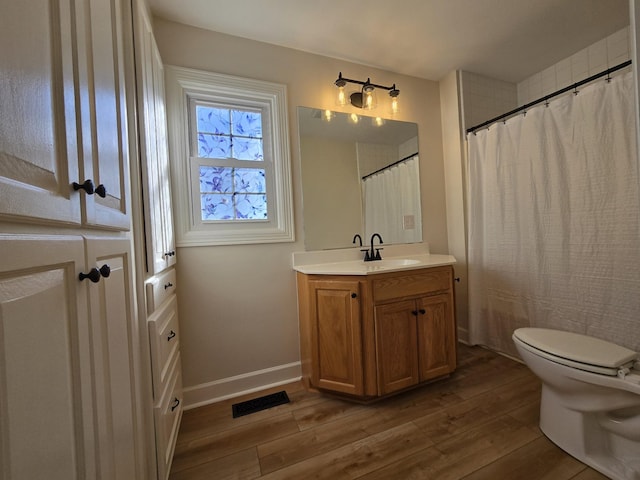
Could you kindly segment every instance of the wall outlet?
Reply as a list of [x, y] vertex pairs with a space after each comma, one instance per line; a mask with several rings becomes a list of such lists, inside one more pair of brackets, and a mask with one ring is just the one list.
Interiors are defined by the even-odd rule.
[[410, 230], [415, 228], [415, 220], [414, 215], [404, 215], [403, 218], [403, 229], [406, 230]]

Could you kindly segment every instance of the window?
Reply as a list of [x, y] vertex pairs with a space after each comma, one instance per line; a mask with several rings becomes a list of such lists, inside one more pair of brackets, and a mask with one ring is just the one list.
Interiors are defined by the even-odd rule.
[[167, 102], [169, 126], [173, 196], [175, 200], [176, 242], [178, 246], [216, 245], [294, 241], [285, 87], [276, 84], [168, 66], [167, 71]]

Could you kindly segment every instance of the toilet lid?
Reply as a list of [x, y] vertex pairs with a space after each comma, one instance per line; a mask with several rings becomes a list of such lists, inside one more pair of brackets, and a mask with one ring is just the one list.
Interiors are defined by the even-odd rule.
[[521, 341], [536, 349], [556, 357], [551, 359], [573, 367], [595, 372], [616, 375], [618, 368], [629, 365], [638, 358], [638, 353], [623, 347], [604, 340], [575, 333], [550, 329], [536, 328], [521, 328], [514, 331], [514, 336]]

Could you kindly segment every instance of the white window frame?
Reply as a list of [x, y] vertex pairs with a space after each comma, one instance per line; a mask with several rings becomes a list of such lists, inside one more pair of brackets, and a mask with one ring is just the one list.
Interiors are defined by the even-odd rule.
[[[167, 94], [167, 115], [169, 138], [169, 146], [176, 235], [176, 244], [181, 247], [194, 246], [225, 245], [291, 242], [295, 240], [294, 234], [287, 106], [285, 85], [167, 65], [165, 69]], [[198, 157], [191, 157], [190, 114], [190, 103], [192, 99], [221, 103], [232, 106], [258, 109], [262, 111], [264, 145], [269, 151], [264, 158], [266, 174], [267, 196], [268, 220], [252, 221], [202, 222], [199, 190]]]

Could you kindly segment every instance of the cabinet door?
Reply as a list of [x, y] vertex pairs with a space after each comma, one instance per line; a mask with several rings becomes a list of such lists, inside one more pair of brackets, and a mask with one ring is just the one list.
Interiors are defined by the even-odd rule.
[[0, 235], [2, 258], [0, 265], [0, 479], [39, 479], [66, 480], [100, 478], [96, 471], [96, 453], [94, 416], [97, 412], [93, 404], [90, 327], [84, 285], [78, 281], [78, 274], [84, 270], [83, 238], [72, 236], [18, 238]]
[[91, 179], [97, 188], [100, 184], [106, 189], [104, 194], [82, 195], [84, 206], [84, 222], [89, 225], [125, 230], [130, 228], [128, 145], [124, 72], [123, 21], [122, 0], [89, 0], [77, 3], [78, 7], [77, 40], [79, 117], [82, 142], [81, 149], [82, 153], [80, 174], [83, 180]]
[[2, 60], [2, 80], [0, 86], [0, 216], [13, 220], [79, 224], [81, 220], [80, 193], [72, 191], [71, 182], [79, 180], [76, 122], [76, 107], [73, 56], [73, 2], [66, 0], [51, 2], [43, 0], [3, 1], [0, 19], [0, 56]]
[[119, 480], [142, 478], [141, 463], [143, 456], [141, 450], [142, 442], [138, 435], [143, 431], [140, 424], [141, 407], [139, 403], [139, 393], [136, 388], [140, 381], [139, 341], [132, 292], [133, 285], [131, 247], [129, 239], [86, 238], [87, 267], [100, 268], [108, 264], [110, 272], [97, 283], [88, 283], [92, 329], [93, 360], [98, 422], [101, 478]]
[[420, 359], [420, 380], [422, 381], [448, 374], [456, 368], [455, 325], [453, 314], [453, 302], [450, 293], [421, 298], [418, 302], [419, 309], [418, 324], [418, 332]]
[[310, 281], [311, 292], [310, 305], [312, 320], [312, 355], [313, 359], [312, 384], [316, 387], [356, 395], [363, 395], [363, 370], [361, 325], [358, 281], [319, 281]]
[[416, 302], [412, 300], [392, 303], [375, 307], [375, 330], [378, 379], [378, 389], [380, 396], [414, 385], [418, 383], [418, 348], [416, 318]]
[[164, 87], [164, 73], [162, 61], [153, 36], [152, 27], [143, 1], [136, 2], [136, 57], [138, 77], [138, 109], [141, 115], [139, 119], [141, 164], [144, 187], [145, 226], [148, 270], [154, 276], [175, 263], [175, 249], [171, 203]]

